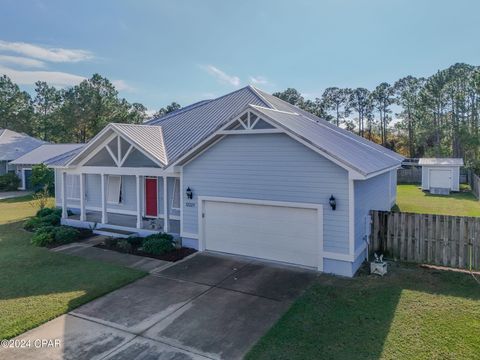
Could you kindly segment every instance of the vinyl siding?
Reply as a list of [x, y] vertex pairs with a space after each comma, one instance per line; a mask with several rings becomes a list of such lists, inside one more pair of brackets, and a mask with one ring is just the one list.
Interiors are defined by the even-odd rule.
[[433, 166], [422, 166], [422, 186], [421, 186], [423, 190], [430, 190], [430, 181], [429, 177], [431, 168], [432, 169], [437, 169], [448, 170], [452, 171], [452, 185], [451, 190], [454, 191], [459, 191], [460, 177], [460, 167], [456, 166], [448, 167], [450, 166], [443, 166], [439, 167]]
[[396, 170], [391, 171], [366, 180], [356, 180], [354, 183], [354, 195], [355, 217], [355, 221], [354, 225], [355, 229], [355, 249], [357, 249], [365, 243], [366, 227], [366, 218], [370, 210], [382, 210], [387, 211], [391, 209], [391, 192], [393, 188], [392, 184], [393, 182], [391, 173], [394, 173]]
[[[195, 207], [184, 206], [187, 199], [183, 198], [183, 232], [193, 234], [198, 234], [198, 195], [213, 196], [322, 204], [324, 211], [324, 251], [348, 254], [348, 175], [347, 171], [284, 134], [259, 134], [257, 135], [232, 135], [226, 137], [184, 166], [183, 173], [183, 194], [188, 186], [193, 190]], [[337, 210], [333, 212], [328, 204], [329, 197], [333, 194], [337, 200]]]

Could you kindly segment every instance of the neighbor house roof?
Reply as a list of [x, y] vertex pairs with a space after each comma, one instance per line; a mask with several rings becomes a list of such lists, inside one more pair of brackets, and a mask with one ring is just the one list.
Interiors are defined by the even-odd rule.
[[23, 164], [40, 164], [45, 162], [51, 159], [82, 147], [85, 144], [44, 144], [40, 146], [9, 163], [18, 165]]
[[463, 166], [464, 164], [463, 159], [461, 158], [421, 158], [420, 157], [418, 165], [431, 166]]
[[[182, 156], [194, 150], [198, 145], [211, 136], [236, 116], [250, 108], [260, 112], [273, 121], [284, 130], [295, 134], [350, 167], [365, 175], [400, 165], [403, 157], [383, 147], [336, 126], [280, 99], [251, 86], [248, 86], [212, 100], [201, 101], [158, 118], [150, 120], [143, 125], [109, 124], [106, 129], [115, 128], [139, 147], [149, 153], [167, 167], [179, 160]], [[61, 161], [57, 159], [56, 166], [61, 166], [73, 164], [93, 147], [100, 143], [101, 134], [96, 137], [81, 151]]]
[[34, 138], [25, 134], [12, 131], [8, 129], [0, 129], [0, 161], [10, 161], [18, 158], [19, 157], [45, 143], [44, 141]]

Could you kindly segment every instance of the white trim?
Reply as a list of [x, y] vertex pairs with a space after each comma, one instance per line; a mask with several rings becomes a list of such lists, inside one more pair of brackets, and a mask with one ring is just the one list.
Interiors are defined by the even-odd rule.
[[104, 224], [108, 223], [107, 204], [107, 183], [106, 179], [107, 175], [103, 174], [101, 176], [101, 189], [102, 205], [102, 209], [101, 213], [102, 213], [101, 219], [101, 223]]
[[247, 129], [245, 130], [220, 130], [216, 133], [222, 135], [233, 135], [252, 134], [273, 134], [284, 133], [284, 131], [277, 129]]
[[145, 176], [162, 176], [167, 173], [174, 177], [180, 175], [169, 172], [163, 170], [159, 168], [129, 167], [125, 167], [89, 166], [80, 166], [76, 168], [71, 168], [65, 169], [71, 174], [77, 174], [81, 173], [92, 174], [100, 174], [123, 175], [128, 175], [135, 176], [135, 174], [141, 174]]
[[[117, 135], [118, 134], [114, 133], [110, 135], [96, 147], [93, 150], [93, 151], [87, 154], [84, 159], [79, 162], [76, 166], [77, 167], [83, 166], [86, 163], [96, 155], [112, 141]], [[84, 150], [86, 150], [87, 146], [85, 146], [79, 154], [78, 154], [67, 163], [68, 167], [76, 157], [77, 158]], [[92, 139], [89, 143], [89, 145], [92, 141]]]
[[80, 220], [85, 222], [86, 218], [85, 203], [86, 203], [85, 198], [85, 182], [86, 178], [85, 174], [80, 174], [80, 200]]
[[193, 233], [185, 232], [181, 231], [180, 236], [182, 237], [196, 239], [198, 240], [199, 239], [199, 235], [195, 233]]
[[[117, 158], [115, 156], [108, 143], [105, 147], [108, 152], [113, 160], [117, 166], [117, 167], [119, 166], [119, 162]], [[117, 138], [118, 140], [118, 135]]]
[[136, 212], [137, 219], [136, 226], [138, 228], [142, 228], [143, 223], [142, 219], [141, 198], [141, 184], [142, 178], [140, 175], [136, 175], [136, 207], [137, 205]]
[[133, 145], [130, 144], [130, 145], [126, 152], [124, 156], [121, 160], [120, 163], [120, 167], [122, 167], [127, 158], [132, 150], [134, 149]]
[[183, 217], [184, 199], [183, 174], [183, 168], [180, 174], [180, 220], [181, 218], [180, 225], [180, 233], [183, 233]]
[[67, 193], [66, 188], [66, 180], [67, 176], [66, 172], [62, 172], [62, 186], [61, 190], [62, 198], [62, 218], [64, 219], [68, 218], [67, 206], [67, 202], [66, 193]]
[[[173, 187], [171, 203], [170, 210], [180, 211], [182, 205], [180, 193], [179, 194], [179, 207], [174, 207], [174, 203], [175, 193], [176, 190], [181, 191], [180, 188], [181, 188], [180, 183], [180, 177], [176, 178], [174, 178], [173, 183]], [[177, 182], [177, 178], [179, 183], [178, 186], [176, 184]], [[178, 187], [179, 189], [176, 188]]]
[[205, 219], [204, 215], [205, 211], [205, 202], [208, 201], [234, 203], [271, 206], [290, 207], [317, 210], [318, 224], [317, 235], [318, 233], [317, 252], [318, 256], [317, 263], [317, 271], [323, 271], [323, 260], [324, 256], [323, 243], [323, 205], [319, 204], [294, 202], [249, 199], [241, 198], [232, 198], [209, 196], [198, 196], [198, 223], [199, 229], [198, 246], [200, 251], [204, 251], [206, 249], [205, 226]]
[[163, 203], [164, 223], [164, 231], [167, 232], [169, 231], [169, 219], [168, 198], [168, 177], [164, 176], [163, 177]]

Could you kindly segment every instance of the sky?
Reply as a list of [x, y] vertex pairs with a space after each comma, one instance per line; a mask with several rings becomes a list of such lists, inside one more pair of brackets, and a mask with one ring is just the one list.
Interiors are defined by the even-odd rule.
[[321, 0], [313, 1], [249, 0], [235, 1], [217, 0], [126, 1], [116, 0], [79, 1], [53, 0], [1, 0], [0, 23], [0, 74], [7, 74], [25, 90], [32, 91], [34, 82], [41, 79], [55, 86], [70, 87], [96, 72], [113, 81], [121, 96], [132, 102], [142, 102], [151, 112], [174, 101], [184, 106], [199, 100], [217, 97], [249, 84], [269, 92], [295, 87], [309, 98], [319, 97], [325, 88], [332, 86], [373, 88], [382, 81], [392, 82], [406, 75], [428, 76], [459, 61], [480, 66], [480, 0]]

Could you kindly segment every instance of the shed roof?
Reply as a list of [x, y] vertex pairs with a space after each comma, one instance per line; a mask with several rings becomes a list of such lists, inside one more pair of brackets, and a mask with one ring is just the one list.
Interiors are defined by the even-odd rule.
[[76, 149], [80, 148], [85, 144], [44, 144], [10, 162], [12, 164], [40, 164], [46, 162], [46, 161]]
[[463, 159], [461, 158], [421, 158], [420, 157], [418, 165], [429, 166], [463, 166], [464, 164]]
[[15, 159], [36, 148], [41, 145], [47, 143], [43, 141], [22, 133], [15, 132], [8, 129], [0, 129], [0, 161], [10, 161]]

